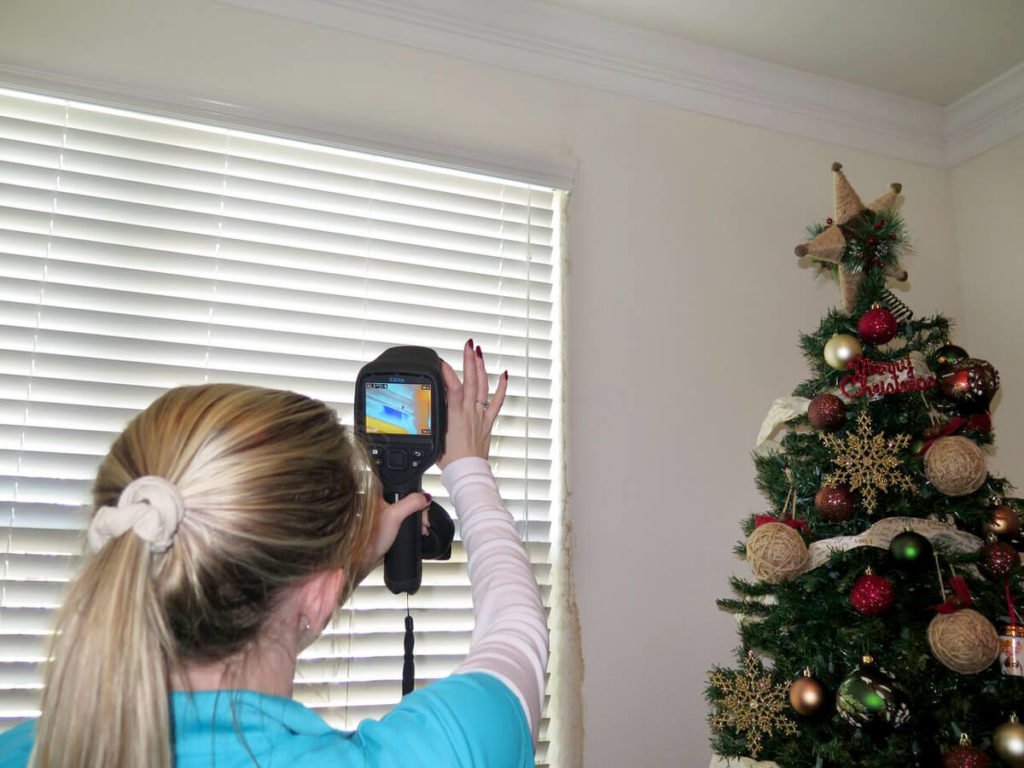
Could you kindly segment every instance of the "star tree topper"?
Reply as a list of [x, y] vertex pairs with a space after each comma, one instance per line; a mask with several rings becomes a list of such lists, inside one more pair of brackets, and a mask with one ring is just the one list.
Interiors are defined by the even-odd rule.
[[853, 491], [860, 490], [865, 508], [869, 515], [875, 513], [878, 491], [885, 492], [895, 487], [914, 492], [915, 486], [908, 476], [901, 471], [902, 461], [897, 454], [909, 446], [910, 436], [904, 433], [887, 439], [883, 433], [872, 433], [872, 421], [867, 411], [862, 410], [857, 418], [857, 430], [842, 438], [829, 434], [821, 436], [822, 442], [835, 452], [834, 464], [839, 468], [824, 478], [823, 485], [833, 487], [846, 484]]
[[[844, 310], [849, 315], [853, 312], [859, 288], [864, 276], [863, 269], [852, 269], [843, 259], [848, 243], [853, 237], [851, 225], [867, 211], [878, 213], [893, 213], [898, 207], [902, 184], [892, 183], [889, 191], [865, 206], [843, 173], [841, 164], [835, 161], [831, 167], [834, 174], [834, 219], [829, 219], [827, 227], [810, 241], [796, 246], [794, 251], [798, 257], [809, 257], [818, 262], [830, 264], [837, 270], [840, 292]], [[897, 264], [885, 267], [885, 275], [900, 282], [907, 280], [907, 272]]]
[[723, 698], [715, 703], [719, 711], [711, 718], [711, 727], [716, 730], [731, 726], [740, 737], [745, 738], [751, 757], [757, 758], [761, 751], [763, 738], [777, 732], [792, 735], [797, 734], [797, 726], [785, 713], [788, 686], [784, 684], [774, 684], [770, 675], [762, 674], [762, 667], [752, 651], [748, 651], [743, 663], [744, 670], [734, 675], [719, 672], [709, 675], [710, 684], [723, 693]]

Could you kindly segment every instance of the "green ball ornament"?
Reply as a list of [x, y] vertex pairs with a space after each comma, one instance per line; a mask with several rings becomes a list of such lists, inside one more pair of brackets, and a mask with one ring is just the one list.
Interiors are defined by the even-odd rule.
[[889, 674], [875, 664], [871, 656], [864, 656], [862, 665], [844, 679], [838, 688], [836, 701], [837, 709], [844, 720], [857, 727], [872, 730], [883, 730], [901, 725], [907, 721], [910, 715], [906, 697]]
[[863, 352], [862, 342], [854, 336], [847, 334], [835, 334], [826, 343], [823, 351], [824, 359], [829, 366], [838, 371], [845, 371], [853, 360]]
[[892, 538], [889, 549], [890, 554], [903, 570], [914, 571], [923, 570], [930, 567], [932, 562], [932, 547], [929, 540], [924, 536], [912, 530], [908, 530]]
[[963, 348], [953, 344], [949, 342], [938, 349], [934, 355], [933, 359], [934, 363], [933, 368], [939, 373], [941, 373], [950, 366], [968, 359], [969, 355]]

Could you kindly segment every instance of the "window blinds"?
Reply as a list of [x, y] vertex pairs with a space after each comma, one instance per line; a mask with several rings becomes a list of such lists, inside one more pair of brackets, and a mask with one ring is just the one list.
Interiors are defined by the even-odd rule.
[[[482, 346], [493, 374], [509, 370], [511, 391], [497, 425], [491, 459], [504, 497], [517, 521], [547, 600], [551, 545], [560, 512], [560, 220], [564, 192], [332, 148], [0, 89], [0, 730], [38, 713], [41, 673], [53, 613], [83, 551], [86, 499], [99, 460], [128, 420], [168, 387], [210, 381], [231, 381], [299, 391], [332, 404], [351, 425], [354, 377], [362, 364], [393, 344], [417, 344], [434, 348], [458, 369], [464, 342], [470, 336]], [[327, 632], [300, 657], [295, 695], [337, 727], [350, 730], [364, 717], [379, 717], [399, 699], [405, 598], [388, 593], [378, 572], [367, 579]], [[448, 674], [465, 654], [473, 622], [463, 549], [457, 544], [451, 562], [425, 563], [423, 587], [409, 602], [417, 627], [417, 673], [420, 683]], [[452, 511], [434, 469], [424, 479], [425, 488]]]

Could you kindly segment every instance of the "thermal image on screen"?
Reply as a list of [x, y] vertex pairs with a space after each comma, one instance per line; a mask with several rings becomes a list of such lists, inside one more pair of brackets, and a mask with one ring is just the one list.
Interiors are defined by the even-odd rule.
[[365, 386], [365, 414], [367, 434], [431, 435], [431, 389], [429, 384], [369, 382]]

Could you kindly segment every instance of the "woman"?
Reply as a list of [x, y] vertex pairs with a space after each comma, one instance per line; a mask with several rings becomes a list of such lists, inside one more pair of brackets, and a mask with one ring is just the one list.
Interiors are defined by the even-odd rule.
[[0, 768], [196, 768], [200, 766], [525, 766], [531, 765], [540, 716], [547, 651], [546, 622], [531, 567], [486, 462], [492, 429], [508, 385], [504, 373], [490, 402], [482, 353], [470, 340], [464, 348], [464, 383], [447, 364], [442, 367], [449, 398], [446, 452], [438, 463], [457, 512], [468, 557], [476, 621], [468, 655], [454, 675], [408, 695], [390, 714], [351, 733], [332, 730], [315, 713], [290, 699], [297, 655], [321, 633], [338, 607], [391, 546], [402, 520], [429, 504], [426, 494], [413, 494], [390, 506], [381, 501], [363, 451], [324, 404], [296, 394], [234, 385], [207, 385], [170, 390], [131, 422], [101, 464], [93, 491], [95, 509], [87, 534], [93, 554], [72, 586], [59, 617], [39, 717], [0, 736]]

